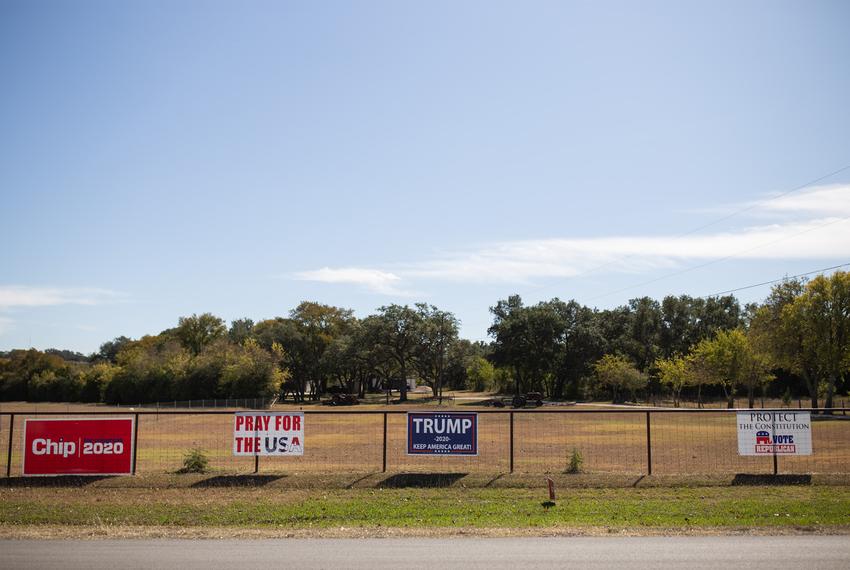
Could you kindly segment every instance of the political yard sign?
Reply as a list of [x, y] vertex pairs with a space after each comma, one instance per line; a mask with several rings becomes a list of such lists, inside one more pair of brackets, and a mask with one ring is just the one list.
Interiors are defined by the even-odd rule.
[[407, 455], [435, 455], [474, 456], [478, 454], [478, 444], [477, 413], [462, 413], [412, 412], [407, 414]]
[[236, 412], [234, 420], [234, 430], [233, 453], [236, 456], [303, 456], [304, 438], [304, 416], [303, 412], [281, 413], [251, 412]]
[[811, 417], [810, 412], [780, 411], [776, 412], [737, 412], [738, 449], [739, 455], [812, 455], [811, 428]]
[[133, 470], [134, 418], [79, 418], [75, 419], [26, 419], [24, 426], [23, 461], [22, 472], [24, 476], [88, 475], [130, 475]]

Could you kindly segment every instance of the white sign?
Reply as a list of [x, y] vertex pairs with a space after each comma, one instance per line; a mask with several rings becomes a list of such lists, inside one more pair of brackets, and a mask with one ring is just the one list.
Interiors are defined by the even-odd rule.
[[737, 412], [738, 448], [739, 455], [812, 455], [811, 430], [811, 417], [810, 412], [781, 411], [767, 412], [753, 412]]
[[236, 412], [234, 420], [234, 431], [233, 452], [234, 456], [299, 456], [303, 455], [304, 435], [304, 416], [303, 412], [281, 413], [255, 412]]

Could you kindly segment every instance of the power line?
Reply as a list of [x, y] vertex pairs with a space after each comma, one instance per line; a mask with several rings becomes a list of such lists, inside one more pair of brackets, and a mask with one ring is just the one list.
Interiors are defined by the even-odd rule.
[[815, 270], [791, 276], [787, 276], [782, 278], [737, 288], [703, 296], [700, 298], [705, 298], [721, 296], [739, 291], [777, 283], [814, 274], [850, 266], [850, 263], [845, 263], [839, 265]]
[[640, 283], [590, 298], [588, 301], [591, 301], [657, 282], [668, 278], [686, 273], [728, 260], [742, 254], [798, 236], [813, 231], [841, 222], [846, 221], [850, 216], [846, 216], [811, 228], [768, 242], [716, 259], [694, 266]]
[[[850, 163], [836, 170], [788, 190], [775, 195], [769, 198], [755, 202], [745, 207], [734, 211], [726, 215], [690, 230], [673, 236], [671, 239], [676, 239], [688, 236], [694, 234], [748, 211], [814, 185], [850, 169]], [[585, 270], [571, 277], [574, 278], [581, 277], [600, 269], [616, 264], [629, 259], [638, 254], [631, 254], [626, 257], [611, 261]]]
[[727, 215], [698, 227], [693, 230], [675, 237], [683, 237], [695, 233], [724, 221], [744, 212], [749, 211], [763, 205], [793, 193], [814, 185], [846, 170], [850, 169], [850, 164], [839, 169], [784, 192], [775, 195], [769, 198], [755, 202], [748, 206], [732, 212]]
[[[712, 221], [680, 234], [674, 235], [669, 239], [677, 239], [688, 236], [720, 223], [740, 214], [794, 193], [809, 187], [850, 169], [850, 163], [838, 169], [771, 197], [751, 204]], [[638, 254], [633, 253], [626, 256], [589, 268], [569, 277], [570, 280], [586, 276], [596, 271], [629, 260]], [[595, 297], [590, 300], [601, 298], [621, 291], [651, 283], [714, 263], [728, 259], [728, 257], [716, 261], [662, 277], [618, 291]], [[552, 283], [536, 289], [537, 292], [559, 286], [564, 285], [560, 282]]]

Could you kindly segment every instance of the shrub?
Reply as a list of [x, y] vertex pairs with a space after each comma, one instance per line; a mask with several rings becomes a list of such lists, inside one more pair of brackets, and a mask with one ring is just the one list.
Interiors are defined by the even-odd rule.
[[581, 453], [577, 448], [573, 448], [568, 460], [568, 464], [565, 472], [571, 474], [576, 474], [581, 472], [582, 468], [583, 461], [583, 457]]
[[177, 472], [182, 473], [203, 473], [207, 470], [209, 461], [203, 450], [198, 447], [191, 448], [184, 456], [183, 467]]

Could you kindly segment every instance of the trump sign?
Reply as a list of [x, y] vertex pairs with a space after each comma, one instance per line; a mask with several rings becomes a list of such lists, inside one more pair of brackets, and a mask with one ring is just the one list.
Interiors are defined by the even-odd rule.
[[478, 455], [477, 434], [477, 413], [466, 413], [412, 412], [407, 414], [407, 454], [412, 455]]
[[239, 412], [235, 414], [233, 452], [234, 456], [298, 456], [303, 455], [304, 438], [304, 416], [303, 412], [281, 413], [249, 412]]
[[24, 448], [22, 474], [26, 476], [86, 475], [127, 475], [133, 473], [134, 418], [83, 418], [79, 419], [26, 419], [24, 429]]

